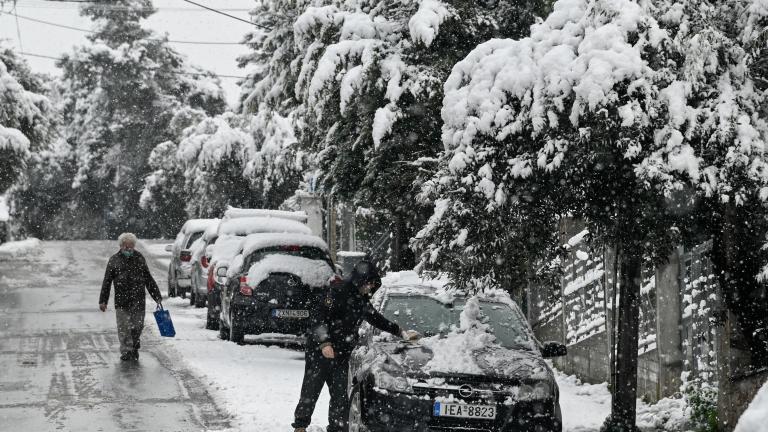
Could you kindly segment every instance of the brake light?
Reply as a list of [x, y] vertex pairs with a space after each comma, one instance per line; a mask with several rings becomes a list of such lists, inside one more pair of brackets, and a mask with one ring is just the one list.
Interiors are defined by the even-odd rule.
[[284, 246], [283, 249], [290, 252], [299, 252], [300, 250], [300, 246], [296, 245], [291, 245], [287, 246]]
[[247, 277], [245, 276], [241, 276], [240, 279], [240, 288], [239, 290], [242, 295], [248, 296], [252, 296], [253, 294], [253, 288], [247, 285]]
[[187, 251], [182, 251], [180, 254], [180, 260], [183, 262], [190, 262], [192, 257], [191, 252]]
[[206, 257], [205, 255], [201, 257], [201, 264], [203, 268], [207, 268], [209, 264], [207, 256]]
[[215, 266], [212, 266], [208, 273], [207, 285], [207, 289], [210, 294], [213, 291], [214, 287], [215, 279], [214, 281], [215, 270]]

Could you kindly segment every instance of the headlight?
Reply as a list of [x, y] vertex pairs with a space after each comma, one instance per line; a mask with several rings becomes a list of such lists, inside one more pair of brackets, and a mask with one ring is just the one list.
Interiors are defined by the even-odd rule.
[[374, 382], [376, 387], [385, 390], [399, 392], [412, 392], [412, 386], [404, 376], [394, 376], [384, 371], [378, 371], [374, 376]]
[[549, 382], [545, 381], [538, 381], [534, 383], [525, 383], [521, 384], [518, 390], [518, 400], [539, 400], [551, 398], [553, 397], [553, 389]]

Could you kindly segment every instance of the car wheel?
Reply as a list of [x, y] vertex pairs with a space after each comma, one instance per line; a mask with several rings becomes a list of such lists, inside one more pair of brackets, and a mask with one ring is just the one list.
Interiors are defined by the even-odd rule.
[[190, 306], [195, 306], [196, 304], [196, 298], [195, 300], [196, 295], [193, 289], [190, 293], [189, 299], [190, 301]]
[[186, 299], [186, 290], [185, 292], [182, 288], [178, 294], [182, 299]]
[[362, 416], [363, 410], [362, 401], [359, 389], [354, 389], [350, 401], [350, 405], [348, 422], [349, 424], [349, 432], [368, 432], [368, 428], [364, 425]]
[[230, 323], [229, 336], [229, 340], [238, 344], [243, 344], [244, 338], [244, 333], [243, 331], [233, 318], [230, 313]]
[[222, 340], [229, 340], [229, 330], [219, 318], [219, 338]]
[[206, 324], [206, 329], [211, 330], [219, 330], [220, 326], [219, 321], [217, 318], [210, 316], [212, 315], [207, 315]]
[[173, 277], [170, 265], [169, 267], [168, 278], [167, 280], [168, 284], [168, 297], [171, 298], [176, 296], [176, 288]]

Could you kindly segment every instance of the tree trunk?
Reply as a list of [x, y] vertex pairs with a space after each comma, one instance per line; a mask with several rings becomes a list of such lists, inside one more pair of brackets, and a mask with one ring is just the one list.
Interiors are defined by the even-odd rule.
[[620, 263], [620, 277], [618, 313], [618, 331], [616, 343], [615, 368], [616, 372], [612, 397], [612, 410], [602, 429], [605, 432], [634, 432], [638, 430], [636, 426], [637, 375], [638, 357], [639, 297], [642, 280], [641, 275], [642, 257], [633, 252], [641, 248], [630, 248], [620, 244], [618, 251]]

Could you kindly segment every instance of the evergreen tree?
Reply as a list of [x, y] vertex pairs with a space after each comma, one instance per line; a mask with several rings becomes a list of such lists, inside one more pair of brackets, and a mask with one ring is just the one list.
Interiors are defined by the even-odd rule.
[[63, 73], [62, 85], [63, 93], [64, 137], [73, 148], [77, 169], [73, 182], [75, 210], [80, 232], [89, 237], [113, 237], [121, 231], [129, 230], [141, 235], [154, 235], [150, 221], [158, 215], [150, 215], [138, 205], [145, 178], [149, 174], [148, 157], [156, 144], [172, 139], [169, 124], [176, 111], [188, 106], [203, 110], [212, 115], [221, 112], [225, 106], [223, 94], [216, 80], [208, 74], [185, 67], [185, 59], [169, 47], [165, 39], [142, 27], [141, 22], [155, 12], [150, 0], [119, 0], [115, 1], [97, 1], [82, 7], [81, 13], [96, 21], [95, 33], [88, 37], [92, 43], [77, 48], [60, 62]]
[[[302, 147], [315, 156], [325, 195], [341, 202], [370, 208], [385, 215], [393, 238], [391, 266], [396, 269], [413, 267], [414, 259], [406, 244], [426, 219], [428, 208], [413, 204], [423, 172], [432, 172], [441, 149], [438, 139], [440, 131], [439, 113], [443, 81], [453, 64], [477, 44], [493, 37], [523, 35], [545, 2], [499, 2], [478, 4], [466, 1], [441, 2], [437, 1], [409, 2], [394, 0], [362, 1], [330, 1], [324, 6], [307, 5], [301, 2], [278, 2], [280, 9], [262, 8], [257, 16], [274, 29], [252, 40], [258, 54], [247, 60], [264, 63], [264, 68], [251, 79], [253, 91], [245, 100], [295, 112], [297, 134]], [[290, 28], [277, 24], [283, 17], [296, 17]]]
[[52, 105], [46, 95], [49, 91], [44, 87], [42, 77], [32, 73], [25, 61], [9, 47], [0, 43], [0, 106], [0, 195], [18, 180], [31, 154], [46, 147], [54, 136], [55, 114]]

